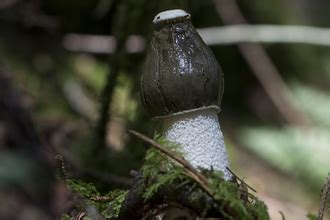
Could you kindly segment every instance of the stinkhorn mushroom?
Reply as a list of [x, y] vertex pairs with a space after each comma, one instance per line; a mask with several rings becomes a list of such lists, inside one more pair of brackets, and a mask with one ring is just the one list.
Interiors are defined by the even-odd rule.
[[222, 98], [224, 87], [224, 79], [223, 74], [217, 61], [213, 54], [203, 41], [193, 26], [188, 13], [182, 10], [177, 9], [162, 12], [155, 16], [154, 22], [155, 28], [149, 49], [148, 49], [141, 79], [141, 93], [142, 101], [146, 110], [153, 117], [162, 120], [164, 136], [171, 141], [180, 144], [186, 160], [192, 164], [195, 168], [212, 169], [222, 171], [226, 180], [230, 179], [231, 175], [226, 168], [229, 164], [223, 137], [217, 115], [220, 111], [220, 105]]

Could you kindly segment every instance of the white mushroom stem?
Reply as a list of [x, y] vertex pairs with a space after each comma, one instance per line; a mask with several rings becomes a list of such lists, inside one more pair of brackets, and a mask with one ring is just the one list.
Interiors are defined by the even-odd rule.
[[186, 160], [191, 163], [191, 165], [197, 168], [212, 169], [222, 171], [226, 180], [230, 180], [231, 175], [226, 168], [229, 164], [223, 136], [218, 119], [216, 110], [211, 108], [207, 109], [203, 109], [166, 117], [163, 120], [163, 129], [165, 137], [172, 142], [180, 144]]

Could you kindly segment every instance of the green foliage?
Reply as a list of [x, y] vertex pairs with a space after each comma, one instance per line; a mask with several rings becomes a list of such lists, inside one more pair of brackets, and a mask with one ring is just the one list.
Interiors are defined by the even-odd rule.
[[68, 183], [70, 187], [71, 187], [73, 191], [85, 198], [87, 203], [96, 207], [100, 214], [101, 214], [107, 219], [114, 218], [118, 217], [122, 204], [123, 203], [128, 191], [122, 190], [115, 190], [108, 193], [104, 195], [100, 195], [100, 193], [99, 193], [94, 185], [90, 183], [86, 183], [80, 180], [68, 180]]
[[317, 220], [317, 216], [313, 214], [309, 213], [306, 217], [310, 220]]
[[110, 207], [107, 209], [103, 209], [103, 211], [101, 212], [105, 218], [117, 218], [120, 212], [120, 210], [127, 194], [128, 192], [129, 191], [121, 190], [114, 190], [108, 194], [109, 198], [110, 201], [108, 205]]
[[82, 181], [83, 180], [67, 180], [67, 182], [71, 189], [76, 193], [84, 197], [85, 198], [91, 198], [94, 196], [99, 196], [99, 192], [97, 191], [95, 186], [91, 183], [87, 183]]
[[268, 209], [265, 203], [262, 201], [256, 198], [255, 198], [253, 202], [248, 205], [248, 209], [251, 213], [251, 215], [255, 218], [253, 219], [263, 220], [268, 219], [270, 218], [267, 209], [268, 211]]
[[[143, 165], [141, 169], [143, 176], [145, 179], [157, 177], [157, 175], [161, 173], [169, 170], [174, 167], [173, 163], [169, 158], [162, 154], [157, 150], [153, 148], [151, 148], [147, 151]], [[179, 150], [178, 145], [170, 142], [164, 138], [157, 134], [156, 134], [154, 138], [155, 141], [161, 145], [172, 151], [176, 153], [180, 153]]]
[[172, 184], [175, 180], [179, 180], [181, 181], [187, 178], [185, 177], [187, 176], [183, 175], [183, 171], [181, 168], [177, 167], [173, 167], [170, 172], [166, 172], [162, 174], [160, 173], [159, 172], [158, 176], [153, 179], [154, 183], [148, 186], [145, 191], [143, 197], [147, 200], [149, 199], [163, 186]]
[[[235, 218], [239, 217], [239, 219], [254, 219], [265, 220], [270, 219], [267, 210], [267, 206], [263, 202], [259, 200], [255, 197], [251, 195], [249, 195], [247, 190], [240, 187], [237, 183], [226, 181], [222, 181], [222, 173], [217, 171], [213, 171], [209, 173], [208, 177], [211, 190], [214, 192], [214, 198], [221, 204], [229, 204], [230, 208], [230, 212], [235, 212]], [[234, 219], [230, 215], [230, 213], [222, 207], [221, 213], [229, 219]], [[247, 198], [243, 198], [245, 194]], [[248, 200], [251, 199], [251, 201]]]
[[[234, 183], [212, 179], [210, 184], [211, 188], [214, 193], [214, 195], [215, 199], [221, 203], [228, 203], [229, 205], [239, 217], [239, 219], [252, 219], [252, 218], [248, 212], [243, 202], [239, 197], [239, 188]], [[222, 209], [221, 211], [228, 219], [232, 219], [227, 210]]]
[[[153, 184], [148, 184], [143, 196], [146, 200], [150, 199], [162, 186], [172, 184], [176, 180], [181, 180], [179, 181], [187, 180], [187, 176], [183, 174], [183, 170], [181, 167], [175, 166], [172, 160], [162, 154], [157, 149], [152, 148], [147, 151], [145, 158], [144, 164], [141, 169], [143, 176], [148, 182]], [[161, 136], [156, 134], [154, 138], [156, 142], [160, 144], [170, 150], [174, 153], [181, 154], [177, 144], [172, 143]]]
[[61, 220], [73, 220], [75, 219], [67, 214], [63, 214], [60, 219]]
[[[233, 212], [235, 217], [240, 219], [251, 219], [265, 220], [269, 219], [266, 205], [253, 196], [248, 194], [249, 191], [240, 189], [240, 184], [223, 180], [223, 173], [218, 171], [211, 170], [202, 172], [208, 179], [210, 188], [213, 193], [214, 202], [220, 204], [220, 212], [228, 219], [233, 219]], [[194, 189], [190, 194], [192, 195], [192, 199], [202, 192], [203, 193], [199, 187], [195, 187], [196, 183], [186, 175], [184, 169], [176, 164], [158, 150], [154, 149], [149, 149], [146, 155], [142, 172], [143, 176], [146, 180], [147, 184], [145, 191], [143, 195], [146, 201], [153, 197], [161, 187], [175, 183], [176, 183], [178, 187], [188, 184], [192, 185]], [[156, 134], [155, 141], [173, 152], [173, 154], [182, 155], [179, 150], [178, 145], [172, 143]], [[245, 193], [247, 198], [242, 200], [242, 194]], [[205, 209], [207, 209], [208, 204], [205, 204]], [[229, 206], [231, 210], [227, 210]]]

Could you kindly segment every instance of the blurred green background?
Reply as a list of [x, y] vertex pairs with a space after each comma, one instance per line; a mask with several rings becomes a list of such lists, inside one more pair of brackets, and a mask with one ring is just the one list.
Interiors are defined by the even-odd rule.
[[[197, 28], [220, 26], [224, 24], [216, 9], [214, 1], [184, 0], [149, 1], [145, 0], [70, 0], [0, 0], [0, 65], [20, 96], [19, 103], [31, 116], [37, 133], [41, 140], [41, 151], [45, 152], [52, 166], [56, 167], [53, 157], [63, 155], [67, 168], [67, 175], [95, 182], [100, 189], [105, 191], [115, 188], [127, 188], [129, 184], [129, 170], [138, 170], [142, 163], [146, 148], [143, 143], [127, 135], [126, 130], [133, 129], [152, 137], [160, 122], [151, 120], [141, 105], [139, 95], [139, 80], [146, 47], [152, 35], [153, 27], [152, 20], [157, 13], [167, 9], [181, 8], [192, 14], [192, 23]], [[234, 171], [258, 191], [258, 196], [266, 202], [274, 219], [281, 219], [279, 209], [290, 219], [303, 219], [308, 212], [317, 212], [320, 191], [330, 169], [330, 51], [329, 47], [296, 43], [284, 44], [262, 44], [288, 88], [288, 92], [278, 91], [288, 96], [289, 104], [295, 107], [308, 122], [305, 126], [289, 122], [277, 108], [238, 49], [236, 45], [216, 45], [210, 46], [225, 73], [226, 86], [220, 116], [220, 120]], [[268, 0], [238, 0], [238, 4], [246, 20], [251, 24], [306, 25], [328, 28], [330, 24], [330, 3], [325, 0]], [[11, 123], [4, 123], [6, 119], [3, 114], [0, 118], [0, 152], [18, 152], [23, 146], [7, 142]], [[59, 204], [68, 198], [51, 202], [57, 204], [57, 212], [67, 211]], [[16, 163], [15, 169], [21, 169], [22, 164]], [[99, 115], [103, 108], [103, 118]], [[7, 89], [0, 86], [0, 91]]]

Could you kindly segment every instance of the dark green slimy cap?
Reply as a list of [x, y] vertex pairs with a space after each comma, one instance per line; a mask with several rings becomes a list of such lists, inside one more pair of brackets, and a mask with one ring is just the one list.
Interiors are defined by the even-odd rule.
[[171, 10], [157, 14], [154, 20], [155, 30], [146, 57], [141, 78], [141, 96], [144, 106], [152, 117], [163, 117], [204, 108], [213, 108], [219, 111], [224, 87], [224, 79], [223, 74], [217, 61], [212, 52], [203, 41], [191, 23], [189, 14], [182, 10]]

